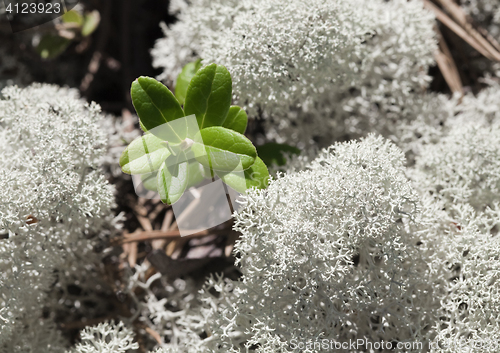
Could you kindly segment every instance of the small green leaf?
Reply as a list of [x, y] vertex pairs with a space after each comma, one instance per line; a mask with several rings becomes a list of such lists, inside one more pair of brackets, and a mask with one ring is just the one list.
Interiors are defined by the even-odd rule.
[[64, 52], [71, 42], [71, 40], [58, 36], [59, 35], [45, 34], [41, 39], [36, 49], [40, 56], [44, 59], [50, 59], [54, 58], [58, 56]]
[[200, 183], [205, 179], [204, 174], [204, 168], [199, 162], [195, 161], [190, 161], [188, 168], [189, 168], [189, 179], [188, 183], [187, 188], [189, 188], [193, 186], [197, 186]]
[[238, 167], [244, 170], [248, 168], [254, 163], [257, 156], [256, 150], [252, 143], [243, 135], [237, 132], [221, 127], [210, 127], [199, 131], [195, 137], [194, 143], [191, 148], [196, 159], [205, 166], [212, 168], [213, 170], [226, 171], [232, 171]]
[[93, 33], [97, 28], [100, 22], [100, 15], [98, 11], [94, 9], [94, 11], [87, 13], [84, 17], [83, 24], [81, 32], [82, 36], [86, 37]]
[[188, 161], [185, 160], [185, 156], [180, 155], [176, 156], [171, 155], [162, 165], [157, 176], [157, 189], [163, 203], [172, 204], [179, 200], [185, 191], [189, 180], [189, 174]]
[[158, 170], [166, 158], [171, 154], [162, 141], [162, 140], [153, 135], [148, 133], [132, 141], [122, 154], [119, 162], [123, 172], [127, 174], [143, 174], [152, 172]]
[[132, 83], [131, 92], [132, 101], [143, 127], [149, 131], [157, 127], [160, 127], [152, 132], [157, 136], [164, 140], [174, 143], [180, 143], [184, 137], [178, 136], [179, 132], [171, 129], [167, 123], [175, 120], [184, 117], [184, 113], [178, 101], [166, 86], [154, 79], [149, 77], [140, 77]]
[[69, 10], [71, 11], [67, 11], [62, 17], [62, 21], [65, 23], [74, 23], [80, 26], [83, 24], [83, 17], [78, 12], [74, 10]]
[[232, 83], [230, 74], [227, 69], [223, 66], [212, 64], [198, 70], [192, 79], [187, 90], [184, 107], [187, 116], [195, 113], [200, 130], [212, 126], [221, 126], [226, 118], [231, 103], [232, 95]]
[[244, 134], [247, 127], [248, 119], [246, 112], [242, 108], [238, 106], [231, 106], [228, 113], [226, 118], [222, 126], [228, 129], [233, 130], [242, 134]]
[[141, 175], [141, 177], [142, 185], [148, 190], [157, 192], [157, 172], [153, 172], [151, 173]]
[[257, 147], [257, 151], [259, 156], [267, 166], [271, 166], [273, 164], [280, 166], [282, 166], [286, 164], [285, 154], [295, 154], [299, 155], [301, 152], [298, 148], [284, 144], [272, 143], [268, 143]]
[[201, 67], [201, 59], [198, 59], [197, 61], [189, 63], [183, 67], [183, 68], [177, 79], [175, 90], [175, 96], [180, 104], [184, 104], [189, 84], [196, 73]]
[[259, 189], [263, 189], [267, 187], [269, 179], [269, 173], [267, 168], [263, 161], [258, 157], [257, 157], [254, 164], [249, 168], [243, 171], [231, 172], [229, 173], [217, 172], [217, 174], [221, 179], [225, 183], [230, 187], [238, 192], [243, 193], [248, 189], [252, 187]]

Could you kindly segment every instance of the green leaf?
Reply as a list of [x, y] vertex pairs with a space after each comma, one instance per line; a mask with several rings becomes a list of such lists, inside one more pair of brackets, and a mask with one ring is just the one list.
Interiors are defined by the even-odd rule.
[[62, 17], [62, 21], [65, 23], [75, 23], [79, 26], [81, 26], [83, 23], [83, 17], [78, 12], [74, 10], [69, 10], [71, 11], [67, 11]]
[[263, 161], [258, 157], [257, 157], [254, 164], [249, 168], [243, 171], [231, 172], [229, 173], [217, 172], [217, 174], [221, 179], [225, 183], [230, 187], [238, 192], [243, 193], [248, 189], [252, 187], [259, 189], [263, 189], [267, 187], [269, 179], [269, 173], [267, 168]]
[[119, 162], [123, 172], [127, 174], [146, 174], [158, 170], [167, 157], [171, 154], [161, 140], [152, 134], [148, 133], [132, 141], [122, 154]]
[[187, 188], [189, 188], [193, 186], [196, 186], [200, 183], [205, 179], [204, 174], [204, 168], [199, 162], [195, 161], [190, 161], [189, 166], [188, 165], [189, 170], [188, 174], [189, 178]]
[[132, 83], [131, 92], [132, 101], [143, 127], [149, 131], [157, 127], [152, 133], [164, 140], [174, 143], [179, 143], [183, 140], [178, 131], [173, 131], [167, 123], [171, 122], [184, 116], [184, 112], [177, 100], [168, 88], [153, 78], [147, 77], [140, 77]]
[[100, 15], [98, 11], [94, 9], [94, 11], [87, 13], [84, 17], [83, 24], [81, 32], [82, 36], [86, 37], [93, 33], [97, 28], [100, 22]]
[[194, 142], [191, 148], [196, 159], [205, 166], [212, 168], [213, 170], [226, 171], [232, 171], [238, 167], [244, 170], [248, 168], [254, 163], [257, 156], [256, 150], [252, 143], [243, 135], [237, 132], [221, 127], [210, 127], [199, 131], [195, 137]]
[[157, 192], [157, 172], [154, 172], [150, 173], [141, 175], [141, 179], [143, 186], [148, 190]]
[[184, 158], [186, 157], [181, 155], [175, 156], [171, 155], [162, 165], [157, 176], [157, 189], [163, 203], [172, 204], [179, 200], [185, 191], [189, 180], [189, 174], [188, 161]]
[[42, 38], [39, 43], [36, 50], [43, 59], [50, 59], [54, 58], [58, 56], [64, 52], [71, 42], [71, 40], [61, 37], [57, 35], [49, 34], [45, 34]]
[[271, 166], [273, 164], [280, 166], [282, 166], [286, 164], [285, 154], [295, 154], [299, 155], [301, 152], [298, 148], [284, 144], [272, 143], [268, 143], [257, 147], [257, 151], [259, 156], [267, 166]]
[[222, 126], [228, 129], [233, 130], [242, 134], [244, 134], [246, 130], [248, 121], [248, 117], [245, 111], [241, 107], [237, 106], [231, 106], [228, 113], [226, 118]]
[[196, 73], [201, 67], [201, 59], [198, 59], [197, 61], [189, 63], [183, 67], [183, 68], [177, 79], [175, 90], [175, 96], [180, 104], [184, 104], [189, 84]]
[[232, 83], [230, 74], [227, 69], [223, 66], [212, 64], [198, 70], [192, 79], [187, 90], [184, 108], [187, 115], [195, 114], [197, 119], [200, 130], [212, 126], [221, 126], [226, 118], [231, 103], [232, 95]]

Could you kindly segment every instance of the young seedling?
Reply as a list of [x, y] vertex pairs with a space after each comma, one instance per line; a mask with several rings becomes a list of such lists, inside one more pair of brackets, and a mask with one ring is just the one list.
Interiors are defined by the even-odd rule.
[[212, 64], [200, 69], [200, 63], [196, 62], [187, 65], [179, 75], [175, 95], [165, 86], [153, 78], [140, 77], [132, 83], [131, 92], [132, 101], [140, 120], [140, 124], [145, 134], [131, 142], [120, 158], [120, 164], [124, 173], [141, 175], [145, 187], [157, 191], [163, 203], [172, 204], [179, 200], [185, 190], [206, 178], [214, 180], [217, 175], [226, 185], [243, 194], [250, 187], [263, 188], [267, 186], [269, 175], [266, 165], [258, 156], [255, 146], [243, 135], [246, 129], [248, 118], [244, 110], [237, 106], [231, 106], [232, 90], [232, 83], [230, 74], [224, 66]]

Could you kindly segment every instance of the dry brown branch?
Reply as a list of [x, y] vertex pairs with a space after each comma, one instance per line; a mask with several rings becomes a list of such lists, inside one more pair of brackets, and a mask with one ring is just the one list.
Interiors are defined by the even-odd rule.
[[[127, 257], [128, 259], [128, 255], [130, 252], [130, 247], [131, 243], [124, 243], [122, 244], [121, 245], [122, 249], [122, 253], [120, 255], [120, 260], [124, 261]], [[121, 264], [121, 269], [123, 266], [123, 261]]]
[[458, 69], [451, 54], [447, 45], [441, 33], [437, 27], [435, 29], [438, 35], [439, 41], [439, 47], [435, 54], [435, 59], [441, 72], [449, 87], [452, 92], [457, 92], [463, 95], [464, 94], [463, 85], [459, 73]]
[[170, 243], [166, 250], [166, 254], [176, 260], [179, 256], [186, 243], [190, 240], [190, 238], [182, 237], [181, 237]]
[[172, 209], [171, 209], [166, 212], [161, 228], [162, 231], [166, 231], [169, 230], [170, 227], [173, 219], [173, 213]]
[[100, 67], [102, 57], [107, 45], [110, 36], [111, 30], [111, 25], [110, 20], [112, 9], [112, 2], [107, 0], [104, 4], [102, 19], [100, 26], [98, 39], [97, 41], [96, 48], [88, 65], [87, 72], [82, 80], [80, 84], [80, 90], [84, 93], [88, 95], [94, 78], [98, 71]]
[[500, 43], [485, 29], [481, 27], [477, 26], [476, 27], [476, 28], [480, 34], [481, 33], [500, 53]]
[[102, 53], [99, 51], [95, 51], [92, 57], [88, 66], [87, 72], [82, 81], [80, 85], [80, 90], [83, 91], [87, 91], [90, 86], [90, 85], [93, 80], [95, 75], [99, 69], [102, 56]]
[[[178, 216], [175, 222], [171, 224], [170, 230], [178, 230], [178, 222], [182, 222], [182, 220], [190, 216], [192, 212], [193, 212], [200, 201], [199, 199], [194, 199], [183, 211], [179, 217]], [[184, 246], [188, 239], [183, 237], [172, 241], [167, 245], [166, 251], [166, 255], [171, 256], [169, 257], [174, 257], [174, 254], [178, 254]]]
[[454, 20], [473, 38], [477, 41], [478, 45], [481, 45], [484, 49], [488, 51], [493, 58], [497, 61], [500, 61], [500, 54], [494, 46], [498, 47], [498, 43], [491, 36], [487, 36], [494, 40], [492, 44], [473, 26], [472, 21], [462, 8], [451, 0], [437, 0], [449, 13]]
[[148, 218], [153, 222], [160, 213], [167, 207], [166, 205], [162, 203], [158, 203], [152, 211], [148, 213]]
[[150, 327], [146, 327], [145, 330], [151, 337], [153, 337], [158, 344], [162, 344], [161, 337], [158, 332], [155, 331], [151, 328]]
[[[171, 256], [179, 246], [178, 241], [174, 240], [173, 240], [169, 242], [166, 249], [166, 254], [169, 256]], [[177, 221], [174, 221], [171, 225], [169, 229], [173, 231], [178, 229]]]
[[149, 231], [153, 230], [153, 228], [152, 224], [150, 220], [147, 216], [148, 216], [148, 212], [145, 206], [141, 202], [141, 198], [139, 202], [139, 203], [132, 205], [133, 211], [134, 209], [134, 214], [144, 230]]
[[500, 56], [494, 55], [487, 50], [477, 39], [470, 35], [467, 31], [454, 21], [439, 8], [428, 0], [423, 0], [425, 7], [433, 12], [438, 20], [460, 37], [480, 53], [487, 58], [494, 61], [500, 61]]
[[140, 223], [143, 229], [147, 231], [153, 230], [153, 227], [149, 218], [138, 214], [136, 214], [136, 217]]
[[165, 252], [168, 256], [172, 256], [172, 255], [178, 247], [177, 241], [173, 240], [174, 241], [169, 242], [165, 251]]
[[[169, 230], [176, 230], [174, 229], [176, 228], [170, 229], [173, 218], [173, 213], [172, 209], [171, 209], [166, 212], [166, 213], [163, 220], [161, 228], [161, 231], [165, 232]], [[163, 249], [168, 241], [165, 239], [158, 239], [152, 241], [152, 248], [155, 249]]]
[[[157, 239], [169, 239], [171, 240], [176, 239], [180, 239], [181, 237], [179, 230], [170, 230], [165, 232], [160, 230], [152, 230], [150, 231], [143, 231], [135, 232], [131, 234], [116, 241], [117, 244], [123, 244], [135, 242], [147, 241]], [[181, 238], [188, 238], [204, 236], [211, 234], [216, 234], [223, 233], [220, 231], [198, 230], [200, 231], [192, 230], [193, 233]]]
[[134, 268], [137, 263], [138, 251], [138, 244], [137, 242], [136, 242], [129, 243], [130, 247], [129, 246], [128, 262], [130, 267], [133, 268]]

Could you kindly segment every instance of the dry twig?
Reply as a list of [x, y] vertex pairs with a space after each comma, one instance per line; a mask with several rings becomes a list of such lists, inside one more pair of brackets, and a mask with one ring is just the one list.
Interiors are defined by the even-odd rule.
[[[471, 26], [466, 26], [467, 30], [462, 27], [461, 25], [454, 21], [439, 8], [428, 0], [423, 0], [425, 7], [433, 12], [438, 20], [459, 36], [470, 45], [480, 53], [487, 58], [494, 61], [500, 61], [500, 54], [492, 46], [488, 44], [486, 48], [484, 45], [484, 41], [481, 41], [476, 37], [481, 35]], [[453, 13], [457, 14], [456, 9]], [[459, 17], [461, 15], [455, 15]]]
[[147, 241], [157, 239], [170, 239], [170, 240], [182, 238], [186, 238], [187, 239], [195, 237], [200, 237], [205, 236], [211, 234], [223, 234], [227, 231], [220, 231], [198, 230], [200, 231], [193, 230], [192, 234], [182, 237], [181, 236], [179, 230], [171, 230], [164, 232], [160, 230], [152, 230], [150, 231], [143, 231], [135, 232], [126, 237], [122, 238], [116, 242], [119, 244], [123, 244], [135, 242]]
[[438, 28], [435, 28], [439, 38], [439, 47], [435, 54], [435, 59], [441, 72], [452, 92], [457, 92], [463, 95], [464, 93], [463, 87], [459, 73], [458, 69], [446, 43], [441, 33]]
[[152, 329], [153, 328], [147, 327], [146, 326], [145, 331], [152, 337], [153, 337], [158, 344], [162, 344], [162, 342], [160, 334]]
[[99, 31], [98, 41], [94, 52], [88, 66], [87, 71], [80, 85], [80, 90], [87, 95], [89, 95], [92, 81], [93, 82], [94, 78], [100, 67], [102, 58], [111, 32], [110, 23], [110, 18], [112, 10], [112, 1], [105, 1], [104, 6], [102, 19]]
[[[492, 37], [488, 35], [486, 38], [481, 34], [479, 30], [474, 27], [478, 27], [472, 24], [472, 20], [459, 5], [455, 3], [451, 0], [437, 0], [448, 12], [455, 21], [473, 38], [477, 41], [478, 45], [481, 45], [485, 50], [489, 52], [495, 61], [500, 61], [500, 53], [496, 48], [500, 47], [499, 43]], [[485, 32], [484, 28], [481, 32]]]

